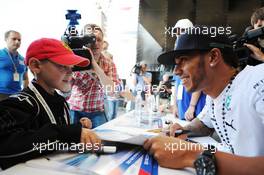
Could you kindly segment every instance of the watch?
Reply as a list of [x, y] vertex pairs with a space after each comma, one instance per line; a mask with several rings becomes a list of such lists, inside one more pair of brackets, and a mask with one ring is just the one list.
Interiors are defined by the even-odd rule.
[[214, 153], [216, 152], [216, 148], [214, 146], [210, 145], [208, 145], [207, 149], [200, 154], [198, 158], [195, 160], [194, 165], [197, 175], [216, 175], [217, 168], [216, 165], [216, 161]]

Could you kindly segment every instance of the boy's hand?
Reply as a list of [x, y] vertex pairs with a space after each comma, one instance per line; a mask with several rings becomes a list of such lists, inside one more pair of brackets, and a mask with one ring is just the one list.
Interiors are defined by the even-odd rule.
[[99, 151], [95, 149], [98, 149], [98, 146], [101, 147], [101, 140], [92, 130], [84, 128], [82, 128], [80, 140], [80, 143], [87, 144], [92, 144], [92, 149], [95, 151]]
[[83, 128], [86, 128], [91, 129], [92, 128], [92, 124], [91, 120], [86, 117], [84, 117], [80, 119], [80, 122]]

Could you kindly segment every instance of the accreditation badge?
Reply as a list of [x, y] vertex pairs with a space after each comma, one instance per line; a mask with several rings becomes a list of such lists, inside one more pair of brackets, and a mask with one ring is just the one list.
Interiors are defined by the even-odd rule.
[[13, 80], [15, 81], [19, 81], [19, 73], [15, 72], [13, 75]]

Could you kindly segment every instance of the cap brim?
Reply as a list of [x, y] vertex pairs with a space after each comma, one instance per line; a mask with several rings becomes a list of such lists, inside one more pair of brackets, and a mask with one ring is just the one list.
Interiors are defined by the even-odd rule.
[[48, 58], [52, 61], [58, 64], [63, 65], [70, 66], [74, 66], [85, 67], [89, 65], [90, 63], [89, 59], [81, 57], [77, 55], [73, 54], [67, 54], [63, 55], [57, 56], [50, 58]]
[[175, 55], [175, 51], [171, 51], [164, 53], [159, 56], [157, 60], [160, 64], [169, 65], [174, 65], [175, 63], [175, 59], [174, 61], [175, 56], [173, 55]]
[[174, 51], [170, 51], [162, 54], [157, 58], [159, 59], [157, 59], [160, 64], [169, 65], [175, 65], [176, 63], [175, 64], [175, 59], [191, 51], [194, 51], [192, 50], [176, 50], [178, 51], [172, 50]]

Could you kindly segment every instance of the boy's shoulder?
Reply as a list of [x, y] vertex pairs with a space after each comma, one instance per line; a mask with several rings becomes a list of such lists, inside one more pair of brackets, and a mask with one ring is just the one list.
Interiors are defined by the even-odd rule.
[[9, 99], [11, 101], [17, 101], [23, 103], [25, 103], [29, 105], [34, 106], [34, 103], [38, 103], [37, 102], [35, 95], [32, 93], [31, 94], [29, 90], [28, 92], [26, 91], [22, 91], [16, 94], [11, 95]]
[[36, 116], [40, 111], [40, 106], [38, 101], [35, 95], [30, 89], [26, 88], [20, 92], [16, 94], [11, 95], [9, 98], [1, 102], [1, 106], [10, 107], [15, 107], [18, 109], [22, 109], [26, 111], [30, 111], [35, 113], [36, 111]]

